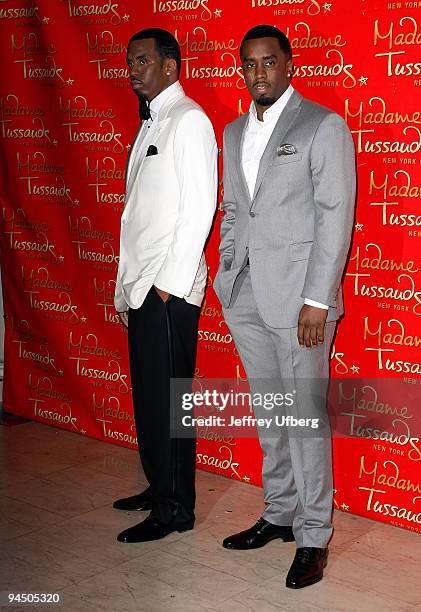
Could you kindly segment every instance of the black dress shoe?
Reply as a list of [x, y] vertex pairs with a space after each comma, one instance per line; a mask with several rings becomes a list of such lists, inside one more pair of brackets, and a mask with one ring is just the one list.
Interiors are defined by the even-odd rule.
[[281, 539], [285, 542], [295, 541], [291, 526], [277, 526], [267, 521], [261, 517], [254, 526], [249, 529], [230, 536], [223, 540], [223, 547], [228, 549], [243, 550], [253, 549], [262, 547], [272, 540], [277, 539]]
[[146, 490], [139, 494], [130, 497], [124, 498], [118, 500], [113, 503], [113, 508], [120, 510], [129, 511], [147, 511], [152, 509], [152, 503], [148, 488]]
[[156, 520], [153, 516], [148, 516], [145, 520], [130, 528], [120, 533], [117, 537], [118, 542], [131, 543], [142, 542], [158, 540], [175, 531], [182, 532], [193, 529], [194, 523], [194, 519], [184, 523], [172, 525], [174, 524], [165, 525]]
[[311, 585], [323, 579], [323, 570], [327, 564], [328, 548], [304, 547], [297, 548], [294, 560], [288, 573], [286, 580], [286, 587], [296, 589]]

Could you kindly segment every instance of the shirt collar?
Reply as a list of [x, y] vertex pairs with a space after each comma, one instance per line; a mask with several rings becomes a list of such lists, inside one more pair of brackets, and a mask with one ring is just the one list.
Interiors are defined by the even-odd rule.
[[150, 106], [150, 110], [152, 121], [156, 118], [159, 112], [164, 105], [174, 94], [179, 93], [185, 93], [179, 81], [177, 81], [162, 91], [151, 101]]
[[252, 100], [249, 111], [250, 120], [255, 124], [262, 126], [268, 123], [268, 122], [277, 121], [294, 91], [293, 85], [289, 85], [285, 92], [280, 96], [277, 101], [266, 110], [264, 111], [263, 116], [263, 121], [260, 121], [257, 116], [257, 112], [254, 102]]

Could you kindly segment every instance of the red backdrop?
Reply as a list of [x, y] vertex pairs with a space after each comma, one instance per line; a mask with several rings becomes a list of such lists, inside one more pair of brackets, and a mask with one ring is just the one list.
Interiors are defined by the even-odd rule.
[[[418, 60], [420, 2], [289, 0], [147, 0], [137, 1], [87, 0], [0, 1], [2, 73], [8, 75], [0, 81], [0, 130], [2, 157], [1, 246], [6, 322], [4, 406], [11, 412], [86, 435], [135, 448], [137, 443], [131, 406], [126, 334], [113, 309], [114, 282], [118, 260], [119, 220], [123, 205], [125, 159], [137, 125], [137, 105], [128, 83], [125, 62], [126, 42], [132, 33], [153, 25], [171, 30], [179, 40], [183, 55], [182, 83], [187, 93], [200, 103], [212, 119], [220, 144], [223, 126], [248, 109], [249, 100], [240, 69], [238, 50], [243, 33], [258, 22], [277, 25], [291, 37], [296, 68], [293, 85], [304, 95], [344, 115], [355, 138], [358, 154], [359, 192], [353, 245], [345, 279], [346, 317], [341, 321], [332, 354], [332, 373], [351, 385], [360, 377], [396, 378], [414, 399], [420, 390], [420, 241], [421, 235], [420, 180], [421, 115], [416, 102], [421, 80], [421, 64]], [[393, 439], [361, 431], [355, 436], [338, 435], [334, 441], [335, 507], [420, 532], [421, 490], [418, 482], [421, 448], [415, 424], [417, 403], [384, 412], [385, 396], [368, 405], [356, 400], [351, 412], [362, 419], [370, 410], [384, 416], [384, 430], [406, 435]], [[244, 372], [212, 288], [218, 257], [219, 213], [208, 245], [209, 283], [200, 324], [197, 377], [244, 377]], [[198, 466], [245, 482], [260, 483], [261, 456], [257, 441], [218, 437], [213, 429], [199, 429]]]

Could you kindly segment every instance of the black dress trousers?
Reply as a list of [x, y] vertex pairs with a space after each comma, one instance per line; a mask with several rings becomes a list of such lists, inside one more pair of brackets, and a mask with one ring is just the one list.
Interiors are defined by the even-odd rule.
[[148, 481], [153, 502], [152, 514], [162, 523], [176, 525], [194, 520], [196, 438], [170, 438], [170, 378], [192, 379], [195, 367], [198, 323], [201, 308], [173, 295], [164, 303], [153, 286], [139, 309], [129, 309], [128, 332], [130, 366], [134, 411], [141, 463]]

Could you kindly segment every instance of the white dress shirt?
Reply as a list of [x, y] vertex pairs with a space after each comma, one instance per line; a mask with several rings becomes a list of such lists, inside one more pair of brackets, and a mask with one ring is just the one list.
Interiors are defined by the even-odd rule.
[[[254, 191], [261, 158], [265, 150], [277, 122], [281, 114], [294, 91], [291, 84], [278, 100], [263, 113], [263, 121], [259, 121], [254, 102], [252, 102], [249, 111], [249, 117], [243, 140], [242, 159], [242, 166], [251, 198], [253, 198]], [[328, 306], [305, 297], [305, 304], [328, 310]]]

